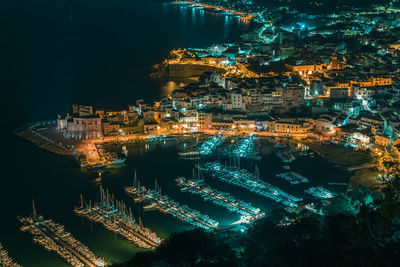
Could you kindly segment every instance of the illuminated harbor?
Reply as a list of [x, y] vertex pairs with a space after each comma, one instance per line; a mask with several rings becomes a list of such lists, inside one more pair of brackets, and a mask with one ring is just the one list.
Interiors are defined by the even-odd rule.
[[302, 199], [289, 194], [285, 192], [279, 188], [259, 179], [257, 176], [245, 170], [234, 167], [228, 167], [219, 162], [209, 162], [201, 165], [198, 167], [206, 172], [211, 174], [211, 176], [220, 180], [227, 183], [244, 188], [259, 195], [266, 197], [284, 205], [293, 208], [298, 206], [296, 202], [301, 201]]
[[208, 200], [214, 203], [214, 204], [225, 208], [232, 212], [236, 212], [242, 215], [249, 217], [249, 221], [255, 220], [255, 219], [263, 217], [265, 214], [261, 212], [259, 208], [253, 207], [251, 203], [248, 203], [237, 199], [233, 196], [228, 193], [217, 190], [205, 185], [204, 180], [198, 179], [187, 179], [184, 177], [179, 177], [175, 180], [181, 188], [182, 191], [186, 191], [195, 194], [199, 194], [204, 200]]
[[[96, 266], [96, 262], [46, 228], [47, 218], [49, 228], [63, 227], [109, 266], [343, 266], [350, 263], [355, 266], [398, 266], [400, 205], [398, 197], [400, 190], [400, 68], [400, 0], [364, 1], [239, 0], [109, 1], [5, 1], [2, 20], [6, 26], [5, 83], [8, 94], [5, 108], [6, 156], [1, 202], [3, 206], [0, 233], [0, 266], [12, 265], [9, 256], [25, 266]], [[26, 205], [33, 198], [43, 205], [43, 218], [32, 213]], [[133, 169], [144, 175], [140, 182], [131, 183]], [[25, 216], [24, 228], [35, 236], [20, 231], [22, 224], [16, 220], [18, 214]], [[194, 167], [205, 175], [191, 176]], [[154, 187], [154, 177], [160, 186]]]
[[319, 199], [327, 199], [335, 197], [335, 194], [330, 191], [326, 189], [321, 186], [316, 186], [318, 187], [312, 187], [304, 191], [304, 192], [313, 196]]
[[109, 230], [119, 234], [139, 247], [144, 248], [154, 248], [160, 245], [162, 239], [149, 229], [144, 227], [141, 222], [137, 223], [133, 216], [131, 209], [128, 210], [125, 204], [115, 199], [114, 196], [109, 194], [108, 190], [104, 191], [100, 186], [100, 202], [85, 204], [82, 198], [80, 206], [75, 208], [75, 213], [88, 219], [99, 223]]
[[33, 241], [45, 247], [47, 250], [55, 252], [72, 266], [80, 267], [87, 266], [93, 267], [98, 266], [107, 266], [107, 263], [101, 258], [97, 256], [87, 247], [79, 241], [74, 238], [69, 232], [65, 231], [64, 226], [54, 222], [50, 219], [45, 220], [42, 216], [37, 216], [34, 205], [33, 206], [33, 215], [29, 217], [18, 217], [18, 219], [23, 225], [20, 230], [30, 232], [33, 236]]
[[165, 195], [162, 195], [156, 183], [154, 190], [148, 190], [138, 182], [130, 187], [125, 187], [126, 192], [132, 196], [135, 201], [139, 202], [143, 201], [149, 203], [151, 207], [154, 207], [162, 212], [167, 213], [177, 218], [190, 224], [204, 229], [208, 229], [218, 227], [219, 223], [208, 216], [200, 213], [199, 211], [192, 209], [185, 205], [182, 205]]
[[13, 260], [9, 255], [7, 251], [7, 249], [6, 251], [1, 243], [0, 244], [0, 266], [15, 267], [21, 267], [21, 265], [20, 265]]
[[297, 173], [293, 172], [287, 172], [278, 174], [277, 173], [277, 177], [282, 179], [290, 183], [291, 184], [308, 183], [309, 181], [307, 178]]

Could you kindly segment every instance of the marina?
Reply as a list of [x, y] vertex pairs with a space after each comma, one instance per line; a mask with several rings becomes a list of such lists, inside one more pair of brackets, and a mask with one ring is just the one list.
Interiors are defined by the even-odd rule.
[[1, 243], [0, 244], [0, 266], [11, 267], [22, 267], [22, 266], [15, 262], [9, 255], [7, 250], [5, 250], [5, 249]]
[[22, 225], [21, 230], [25, 232], [30, 232], [33, 236], [33, 241], [36, 243], [41, 245], [50, 251], [54, 251], [68, 263], [73, 266], [79, 267], [88, 266], [92, 267], [101, 266], [107, 266], [105, 260], [94, 254], [89, 248], [73, 237], [70, 233], [65, 230], [63, 225], [54, 222], [50, 219], [45, 219], [41, 216], [36, 215], [35, 207], [33, 202], [33, 215], [29, 217], [18, 217], [18, 219]]
[[335, 197], [335, 194], [321, 186], [315, 186], [317, 187], [312, 187], [304, 191], [304, 192], [313, 196], [316, 198], [321, 199], [327, 199]]
[[219, 146], [223, 144], [223, 136], [222, 134], [218, 134], [205, 141], [200, 145], [199, 150], [200, 155], [204, 156], [212, 154], [213, 151]]
[[181, 157], [188, 159], [198, 159], [202, 156], [208, 156], [212, 154], [217, 148], [217, 147], [222, 145], [224, 141], [223, 139], [223, 135], [221, 134], [217, 134], [208, 139], [203, 142], [197, 147], [196, 146], [192, 148], [178, 153]]
[[247, 137], [240, 139], [238, 139], [236, 147], [233, 149], [232, 153], [235, 157], [242, 158], [246, 158], [248, 157], [253, 158], [257, 158], [257, 155], [255, 143], [256, 139], [255, 135], [252, 134]]
[[237, 199], [229, 193], [220, 191], [210, 187], [206, 185], [202, 179], [188, 179], [184, 177], [178, 177], [175, 181], [177, 182], [178, 186], [180, 186], [182, 191], [186, 191], [191, 193], [200, 195], [205, 201], [212, 201], [215, 205], [223, 207], [229, 210], [229, 211], [238, 213], [244, 216], [248, 217], [248, 221], [252, 221], [259, 218], [263, 217], [265, 214], [258, 208], [253, 207], [251, 203], [248, 203]]
[[146, 202], [151, 205], [149, 207], [157, 209], [162, 212], [167, 213], [175, 217], [194, 226], [206, 229], [216, 228], [219, 224], [218, 222], [212, 219], [207, 215], [202, 214], [198, 211], [192, 209], [187, 206], [173, 200], [167, 196], [161, 194], [161, 190], [158, 186], [156, 181], [155, 190], [149, 190], [144, 187], [140, 185], [139, 181], [135, 182], [134, 180], [134, 185], [130, 187], [125, 187], [125, 191], [134, 198], [134, 201], [139, 202]]
[[107, 229], [119, 234], [123, 237], [137, 246], [143, 248], [149, 248], [151, 249], [159, 246], [162, 240], [157, 235], [149, 229], [144, 227], [139, 218], [139, 224], [134, 218], [131, 209], [127, 209], [126, 205], [122, 202], [115, 199], [113, 195], [109, 194], [108, 190], [104, 191], [104, 189], [100, 186], [100, 201], [92, 204], [91, 201], [87, 204], [85, 204], [82, 197], [80, 205], [74, 209], [76, 214], [101, 224]]
[[277, 176], [277, 177], [282, 179], [290, 183], [290, 184], [294, 184], [307, 183], [309, 182], [308, 178], [305, 177], [297, 173], [293, 172], [286, 172], [275, 175]]
[[294, 208], [298, 206], [296, 202], [303, 200], [298, 197], [289, 194], [285, 192], [279, 188], [259, 179], [258, 175], [254, 175], [246, 170], [233, 167], [224, 166], [221, 162], [209, 162], [203, 164], [198, 167], [208, 173], [213, 177], [227, 183], [237, 186], [241, 187], [262, 196], [266, 197], [284, 205]]

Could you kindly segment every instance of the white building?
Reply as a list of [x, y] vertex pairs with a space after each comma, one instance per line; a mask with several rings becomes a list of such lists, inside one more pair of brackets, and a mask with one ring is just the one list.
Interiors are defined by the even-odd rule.
[[232, 109], [242, 109], [243, 107], [243, 101], [242, 94], [238, 93], [232, 93], [231, 96]]

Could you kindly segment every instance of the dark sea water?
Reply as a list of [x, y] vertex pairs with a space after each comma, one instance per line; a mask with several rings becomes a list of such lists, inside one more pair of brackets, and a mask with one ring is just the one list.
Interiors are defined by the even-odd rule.
[[[73, 158], [59, 156], [37, 148], [32, 144], [12, 134], [12, 128], [34, 120], [53, 119], [59, 114], [69, 112], [73, 103], [92, 104], [96, 106], [115, 107], [134, 103], [136, 99], [154, 100], [172, 88], [173, 84], [163, 81], [152, 81], [147, 78], [150, 66], [165, 57], [170, 49], [178, 47], [203, 47], [222, 41], [231, 36], [237, 36], [249, 26], [236, 19], [150, 0], [115, 0], [111, 1], [97, 0], [59, 0], [17, 0], [1, 2], [0, 7], [0, 85], [2, 96], [2, 126], [3, 138], [0, 183], [0, 240], [14, 258], [25, 266], [68, 266], [60, 257], [33, 243], [31, 234], [20, 232], [16, 216], [31, 214], [31, 200], [35, 199], [39, 213], [64, 225], [74, 236], [111, 263], [127, 260], [139, 249], [98, 225], [83, 220], [72, 212], [81, 192], [88, 199], [96, 199], [99, 182], [133, 209], [135, 216], [141, 216], [143, 223], [165, 238], [173, 232], [191, 228], [187, 225], [167, 215], [156, 212], [145, 212], [123, 192], [123, 187], [130, 184], [135, 169], [144, 185], [152, 187], [156, 178], [165, 193], [180, 202], [195, 208], [226, 225], [238, 220], [239, 216], [203, 201], [199, 197], [180, 192], [173, 180], [180, 175], [190, 176], [195, 162], [179, 159], [176, 151], [183, 145], [173, 143], [148, 145], [142, 144], [128, 145], [129, 155], [125, 167], [110, 170], [103, 174], [101, 180], [96, 180], [98, 173], [83, 172]], [[312, 184], [347, 181], [348, 177], [322, 158], [299, 158], [292, 165], [292, 169], [310, 178]], [[282, 162], [274, 155], [272, 144], [264, 144], [263, 157], [259, 164], [261, 177], [299, 196], [305, 187], [293, 187], [275, 179], [275, 174], [282, 170]], [[220, 189], [231, 192], [236, 196], [266, 210], [271, 209], [272, 202], [242, 190], [208, 179], [208, 183]], [[243, 166], [251, 170], [255, 167], [253, 162], [243, 162]]]

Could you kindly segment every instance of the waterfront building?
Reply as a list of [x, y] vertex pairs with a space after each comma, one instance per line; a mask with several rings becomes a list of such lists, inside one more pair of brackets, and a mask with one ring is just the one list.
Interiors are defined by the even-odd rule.
[[91, 116], [79, 117], [75, 117], [71, 119], [68, 119], [67, 124], [67, 130], [66, 134], [68, 138], [85, 139], [94, 139], [103, 137], [102, 128], [102, 124], [100, 116], [93, 115]]
[[103, 133], [105, 136], [112, 135], [117, 135], [115, 134], [119, 133], [120, 128], [121, 128], [119, 123], [117, 123], [106, 121], [102, 121], [102, 129]]
[[334, 124], [335, 118], [332, 117], [328, 115], [321, 115], [321, 117], [315, 120], [315, 131], [318, 132], [325, 133], [329, 133], [329, 134], [333, 133], [335, 129], [335, 125]]
[[311, 119], [305, 120], [307, 121], [302, 121], [294, 119], [289, 119], [285, 120], [273, 121], [268, 123], [268, 127], [269, 131], [279, 133], [303, 134], [309, 132], [313, 129], [314, 125], [314, 123]]
[[206, 129], [210, 128], [211, 127], [212, 117], [212, 113], [207, 113], [203, 111], [200, 111], [198, 114], [198, 121], [201, 128]]

